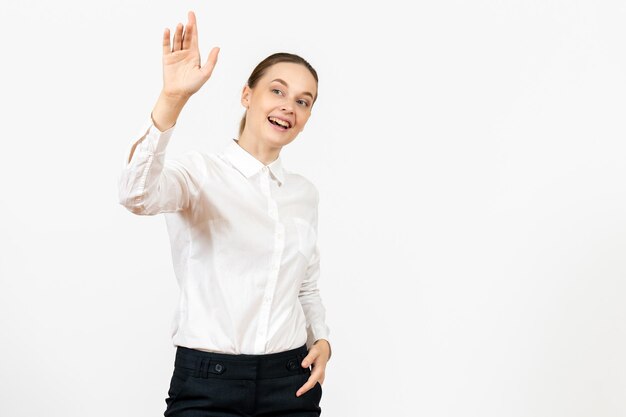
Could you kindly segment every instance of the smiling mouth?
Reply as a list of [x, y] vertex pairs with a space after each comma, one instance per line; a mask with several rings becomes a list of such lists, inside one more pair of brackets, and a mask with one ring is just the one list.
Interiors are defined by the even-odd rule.
[[290, 128], [291, 124], [287, 121], [286, 121], [270, 116], [269, 118], [268, 116], [268, 121], [279, 128], [286, 130]]

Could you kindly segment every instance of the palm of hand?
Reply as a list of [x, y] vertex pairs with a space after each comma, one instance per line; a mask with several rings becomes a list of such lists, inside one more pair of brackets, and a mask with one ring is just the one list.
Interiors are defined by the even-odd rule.
[[172, 43], [170, 40], [170, 33], [169, 28], [165, 29], [163, 37], [163, 89], [166, 94], [184, 96], [190, 96], [199, 90], [204, 83], [209, 79], [217, 61], [219, 47], [214, 47], [211, 51], [204, 66], [202, 68], [198, 43], [198, 35], [195, 15], [191, 10], [188, 14], [188, 22], [183, 33], [183, 26], [180, 22], [175, 29]]

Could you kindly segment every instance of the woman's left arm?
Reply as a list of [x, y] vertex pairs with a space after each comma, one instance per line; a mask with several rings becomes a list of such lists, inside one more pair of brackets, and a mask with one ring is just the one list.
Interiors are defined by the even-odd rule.
[[[308, 334], [315, 341], [311, 346], [307, 355], [301, 363], [302, 367], [314, 366], [310, 377], [307, 381], [298, 391], [295, 395], [299, 396], [313, 387], [314, 387], [316, 382], [323, 383], [325, 376], [325, 367], [331, 356], [331, 350], [328, 338], [330, 331], [325, 321], [325, 308], [322, 302], [318, 286], [318, 281], [320, 274], [320, 259], [319, 248], [316, 241], [313, 252], [306, 270], [305, 277], [300, 287], [299, 298], [306, 318]], [[317, 233], [317, 206], [314, 220], [313, 227]]]

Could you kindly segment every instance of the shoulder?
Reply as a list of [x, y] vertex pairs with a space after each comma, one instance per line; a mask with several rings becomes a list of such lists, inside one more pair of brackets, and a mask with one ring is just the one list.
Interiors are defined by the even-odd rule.
[[220, 152], [208, 152], [200, 150], [194, 149], [196, 150], [190, 150], [185, 153], [185, 155], [198, 161], [201, 161], [207, 164], [218, 164], [223, 160], [220, 156]]
[[223, 164], [223, 160], [220, 158], [218, 153], [210, 153], [198, 150], [188, 150], [181, 154], [170, 159], [170, 163], [172, 163], [188, 169], [206, 174], [216, 171], [222, 168]]
[[285, 176], [287, 181], [293, 184], [300, 190], [301, 190], [308, 196], [316, 203], [319, 201], [319, 192], [317, 186], [309, 179], [303, 175], [286, 169], [284, 169]]

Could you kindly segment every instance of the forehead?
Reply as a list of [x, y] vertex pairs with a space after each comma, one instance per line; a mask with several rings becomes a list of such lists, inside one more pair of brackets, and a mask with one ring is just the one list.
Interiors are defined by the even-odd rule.
[[279, 79], [283, 80], [288, 84], [289, 88], [301, 92], [310, 92], [314, 94], [317, 90], [317, 83], [309, 70], [303, 65], [295, 63], [290, 63], [282, 62], [273, 65], [267, 69], [260, 81], [267, 84], [273, 81], [271, 80]]

